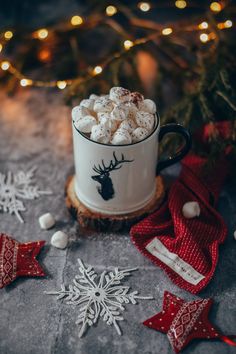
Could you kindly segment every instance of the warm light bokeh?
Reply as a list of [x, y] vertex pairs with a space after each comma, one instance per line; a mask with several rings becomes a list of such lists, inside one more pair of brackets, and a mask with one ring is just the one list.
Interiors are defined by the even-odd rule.
[[106, 7], [106, 13], [108, 16], [112, 16], [117, 13], [117, 8], [115, 6], [111, 5], [110, 5]]
[[129, 40], [125, 40], [124, 43], [124, 47], [127, 51], [128, 50], [132, 47], [133, 47], [134, 44], [133, 41]]
[[1, 69], [5, 71], [9, 69], [10, 67], [10, 63], [7, 61], [3, 61], [1, 64]]
[[170, 35], [173, 31], [172, 28], [166, 28], [162, 30], [162, 34], [166, 36], [166, 35]]
[[175, 6], [180, 9], [184, 9], [187, 5], [187, 2], [183, 0], [178, 0], [175, 2]]
[[211, 11], [216, 12], [220, 12], [222, 9], [222, 5], [218, 2], [212, 2], [210, 5], [210, 7]]
[[81, 16], [77, 15], [73, 16], [71, 19], [71, 23], [73, 26], [77, 26], [82, 24], [83, 22], [83, 18]]
[[37, 37], [41, 40], [46, 39], [48, 36], [48, 30], [45, 28], [43, 28], [36, 31], [36, 37]]
[[202, 33], [199, 38], [201, 39], [199, 40], [203, 43], [206, 43], [209, 39], [209, 35], [205, 33]]
[[207, 29], [208, 27], [208, 23], [205, 21], [204, 21], [198, 25], [199, 29]]
[[150, 10], [151, 6], [148, 2], [140, 2], [138, 5], [139, 9], [144, 12], [146, 12]]
[[64, 80], [60, 81], [57, 81], [57, 87], [62, 90], [67, 86], [67, 85], [66, 81], [62, 81]]
[[100, 74], [103, 70], [101, 66], [96, 66], [95, 68], [94, 66], [93, 73], [95, 75], [96, 75]]
[[7, 30], [4, 34], [5, 39], [9, 40], [10, 39], [13, 37], [13, 32], [8, 30], [8, 32]]

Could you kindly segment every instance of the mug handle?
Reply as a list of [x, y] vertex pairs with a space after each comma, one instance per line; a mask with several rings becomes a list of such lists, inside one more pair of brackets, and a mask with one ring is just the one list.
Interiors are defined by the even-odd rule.
[[160, 130], [158, 139], [160, 143], [161, 141], [166, 134], [171, 133], [175, 133], [179, 134], [183, 136], [185, 141], [184, 146], [177, 153], [172, 156], [171, 156], [164, 160], [160, 160], [158, 163], [156, 171], [157, 176], [159, 174], [161, 170], [179, 161], [188, 153], [191, 147], [192, 143], [191, 135], [189, 131], [179, 124], [171, 123], [172, 124], [167, 124], [161, 127]]

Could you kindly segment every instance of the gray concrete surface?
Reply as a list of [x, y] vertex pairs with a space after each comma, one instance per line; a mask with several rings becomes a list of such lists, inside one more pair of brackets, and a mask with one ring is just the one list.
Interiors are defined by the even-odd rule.
[[[66, 178], [73, 169], [73, 162], [69, 108], [64, 106], [62, 96], [58, 93], [40, 90], [26, 90], [11, 98], [0, 93], [0, 171], [27, 169], [33, 166], [39, 166], [36, 174], [39, 186], [53, 190], [53, 196], [44, 196], [34, 201], [26, 201], [27, 211], [23, 214], [26, 224], [20, 224], [15, 217], [7, 214], [0, 214], [0, 231], [11, 235], [21, 242], [45, 239], [47, 244], [41, 253], [39, 259], [48, 275], [44, 278], [21, 278], [0, 291], [0, 354], [125, 354], [171, 354], [172, 350], [166, 336], [143, 326], [141, 322], [160, 310], [164, 289], [190, 300], [195, 297], [173, 285], [162, 271], [141, 255], [131, 243], [128, 234], [122, 234], [89, 232], [80, 229], [67, 212], [64, 201], [64, 186]], [[76, 309], [57, 300], [53, 297], [44, 295], [44, 290], [59, 289], [61, 282], [68, 284], [79, 270], [76, 260], [79, 256], [87, 263], [92, 265], [99, 271], [116, 266], [123, 267], [139, 267], [139, 271], [134, 273], [127, 282], [133, 289], [137, 289], [143, 295], [153, 295], [156, 299], [148, 301], [140, 301], [138, 305], [128, 305], [124, 314], [125, 320], [120, 324], [124, 335], [119, 337], [113, 328], [99, 321], [96, 327], [92, 327], [82, 339], [78, 339], [78, 329], [75, 324]], [[227, 185], [221, 194], [219, 208], [229, 228], [229, 233], [225, 244], [220, 247], [220, 257], [214, 278], [207, 288], [201, 293], [201, 297], [213, 297], [215, 302], [210, 317], [215, 325], [224, 333], [236, 333], [236, 286], [235, 282], [236, 257], [235, 252], [236, 242], [233, 238], [233, 232], [236, 227], [236, 186]], [[184, 353], [198, 354], [203, 353], [225, 354], [235, 353], [235, 349], [217, 341], [202, 340], [191, 344]], [[59, 250], [49, 246], [51, 234], [59, 228], [70, 234], [70, 244], [68, 250]], [[55, 230], [43, 231], [39, 228], [38, 217], [49, 210], [57, 219]]]

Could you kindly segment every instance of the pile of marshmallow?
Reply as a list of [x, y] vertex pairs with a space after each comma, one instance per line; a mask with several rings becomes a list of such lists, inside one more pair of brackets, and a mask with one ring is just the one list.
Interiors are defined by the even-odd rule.
[[83, 133], [86, 133], [91, 140], [104, 144], [121, 145], [135, 143], [144, 139], [153, 131], [156, 123], [155, 119], [156, 107], [155, 103], [149, 99], [145, 99], [139, 92], [133, 92], [121, 87], [112, 87], [108, 95], [98, 96], [94, 94], [90, 95], [89, 99], [83, 99], [79, 106], [74, 107], [72, 111], [72, 118], [76, 129]]

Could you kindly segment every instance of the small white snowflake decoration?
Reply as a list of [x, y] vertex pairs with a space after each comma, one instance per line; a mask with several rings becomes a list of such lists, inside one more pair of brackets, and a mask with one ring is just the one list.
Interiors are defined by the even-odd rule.
[[104, 271], [98, 277], [98, 275], [91, 266], [86, 267], [80, 259], [78, 258], [80, 275], [76, 275], [73, 281], [73, 285], [69, 285], [67, 290], [64, 284], [61, 285], [61, 290], [46, 292], [46, 294], [53, 295], [57, 295], [57, 299], [66, 299], [68, 304], [79, 306], [79, 314], [76, 323], [81, 325], [79, 333], [79, 337], [82, 337], [88, 326], [93, 326], [98, 320], [100, 316], [109, 325], [114, 325], [115, 328], [118, 334], [121, 335], [121, 331], [117, 322], [125, 319], [121, 316], [120, 312], [125, 310], [124, 305], [129, 303], [136, 304], [136, 299], [153, 299], [153, 297], [148, 297], [138, 296], [138, 291], [129, 292], [129, 286], [120, 285], [123, 278], [129, 276], [131, 272], [137, 270], [137, 268], [122, 270], [114, 269], [116, 270], [110, 272]]
[[20, 171], [15, 174], [9, 171], [6, 175], [1, 173], [0, 174], [0, 211], [7, 212], [11, 214], [15, 214], [19, 221], [23, 223], [24, 221], [20, 213], [21, 211], [25, 211], [26, 209], [21, 199], [25, 199], [32, 200], [37, 198], [43, 195], [48, 195], [52, 193], [49, 191], [41, 191], [38, 186], [34, 184], [33, 178], [36, 167], [35, 167], [26, 172]]

